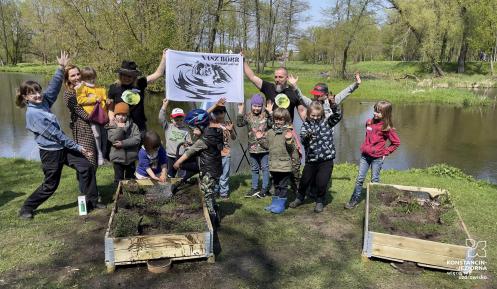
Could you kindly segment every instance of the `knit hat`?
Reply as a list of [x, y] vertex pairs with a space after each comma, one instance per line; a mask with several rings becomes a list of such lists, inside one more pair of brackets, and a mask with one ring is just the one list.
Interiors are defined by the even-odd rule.
[[129, 112], [129, 106], [128, 104], [124, 102], [119, 102], [121, 103], [117, 103], [114, 107], [114, 113], [117, 114], [128, 114]]
[[263, 97], [259, 94], [254, 94], [251, 99], [251, 105], [258, 105], [263, 106], [264, 101]]

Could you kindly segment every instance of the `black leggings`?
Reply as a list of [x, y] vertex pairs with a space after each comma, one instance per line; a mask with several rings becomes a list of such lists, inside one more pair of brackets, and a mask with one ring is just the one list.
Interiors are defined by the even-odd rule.
[[274, 189], [274, 195], [279, 197], [281, 198], [285, 198], [287, 197], [288, 185], [289, 185], [292, 178], [292, 172], [277, 172], [271, 171], [270, 173], [272, 177], [273, 181]]
[[302, 200], [305, 198], [306, 189], [309, 187], [311, 191], [316, 191], [316, 202], [324, 202], [325, 195], [330, 181], [334, 165], [333, 160], [328, 160], [326, 161], [310, 162], [305, 164], [299, 186], [298, 198]]

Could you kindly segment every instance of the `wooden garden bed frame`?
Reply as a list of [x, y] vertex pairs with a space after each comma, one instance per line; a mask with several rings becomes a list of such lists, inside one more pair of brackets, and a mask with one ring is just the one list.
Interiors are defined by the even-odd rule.
[[[111, 236], [111, 228], [114, 217], [118, 209], [117, 202], [121, 195], [122, 187], [127, 181], [120, 181], [114, 197], [114, 203], [105, 236], [105, 261], [108, 273], [114, 272], [116, 266], [143, 263], [145, 263], [149, 260], [169, 258], [173, 261], [178, 260], [182, 260], [206, 258], [208, 262], [214, 262], [215, 258], [213, 252], [213, 229], [203, 196], [202, 201], [203, 213], [208, 229], [200, 232], [162, 234], [124, 237], [117, 238]], [[154, 182], [147, 180], [138, 180], [139, 186], [151, 186]], [[170, 179], [173, 184], [180, 179]], [[200, 195], [200, 190], [197, 185], [198, 192]]]
[[[475, 249], [470, 247], [426, 240], [376, 232], [369, 230], [369, 206], [370, 192], [372, 187], [393, 187], [399, 190], [410, 192], [417, 198], [432, 198], [442, 194], [449, 194], [446, 190], [419, 187], [388, 184], [369, 183], [367, 187], [366, 206], [363, 249], [362, 253], [364, 257], [370, 258], [373, 257], [398, 262], [411, 261], [416, 263], [420, 266], [451, 271], [460, 271], [465, 274], [471, 273], [471, 263], [475, 255]], [[459, 221], [466, 235], [467, 239], [471, 239], [468, 231], [457, 209], [454, 207], [458, 216]]]

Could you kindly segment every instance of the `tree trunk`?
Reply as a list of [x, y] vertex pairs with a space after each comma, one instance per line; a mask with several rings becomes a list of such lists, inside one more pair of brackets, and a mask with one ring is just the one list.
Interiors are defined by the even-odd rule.
[[343, 54], [342, 65], [340, 75], [342, 79], [345, 79], [346, 77], [345, 73], [346, 71], [346, 66], [348, 55], [348, 51], [350, 46], [350, 42], [349, 44], [348, 42], [344, 49]]
[[3, 44], [6, 56], [5, 61], [6, 66], [9, 62], [10, 54], [8, 44], [7, 29], [7, 25], [5, 22], [5, 18], [6, 20], [4, 9], [4, 5], [7, 5], [4, 3], [5, 2], [0, 0], [0, 17], [2, 20], [2, 28], [3, 40]]
[[447, 45], [448, 37], [448, 32], [449, 31], [445, 30], [442, 39], [442, 43], [441, 47], [439, 60], [443, 62], [445, 57], [445, 53]]
[[[457, 73], [464, 73], [465, 71], [465, 64], [468, 48], [468, 44], [464, 39], [462, 44], [461, 45], [460, 51], [458, 59]], [[465, 38], [464, 36], [463, 38]]]
[[255, 2], [255, 6], [256, 26], [256, 32], [257, 36], [256, 49], [256, 70], [259, 74], [261, 71], [260, 65], [261, 51], [260, 42], [261, 38], [260, 23], [260, 19], [259, 2], [258, 0], [254, 0]]
[[216, 11], [214, 15], [214, 24], [213, 22], [209, 35], [208, 50], [211, 54], [212, 53], [214, 48], [215, 40], [217, 32], [218, 24], [220, 20], [220, 16], [223, 5], [223, 0], [218, 0]]
[[469, 32], [469, 21], [466, 7], [462, 6], [461, 9], [460, 14], [463, 21], [462, 20], [463, 26], [463, 31], [461, 44], [460, 51], [458, 59], [458, 62], [457, 73], [464, 73], [465, 69], [465, 63], [468, 50], [468, 43], [467, 39]]
[[289, 43], [290, 35], [293, 19], [293, 10], [294, 8], [293, 4], [294, 0], [289, 0], [288, 12], [288, 16], [286, 25], [285, 30], [284, 49], [284, 56], [283, 54], [284, 60], [284, 66], [286, 66], [286, 58], [288, 54], [288, 47]]

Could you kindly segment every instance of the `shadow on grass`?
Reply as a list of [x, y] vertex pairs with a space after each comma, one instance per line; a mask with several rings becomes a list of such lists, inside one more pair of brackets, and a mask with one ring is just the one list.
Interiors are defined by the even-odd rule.
[[16, 192], [10, 191], [3, 191], [0, 195], [0, 207], [1, 207], [8, 204], [11, 201], [17, 198], [18, 197], [25, 195], [25, 193]]
[[57, 205], [49, 208], [36, 209], [36, 213], [49, 213], [64, 210], [77, 207], [77, 201], [73, 202], [61, 205]]

